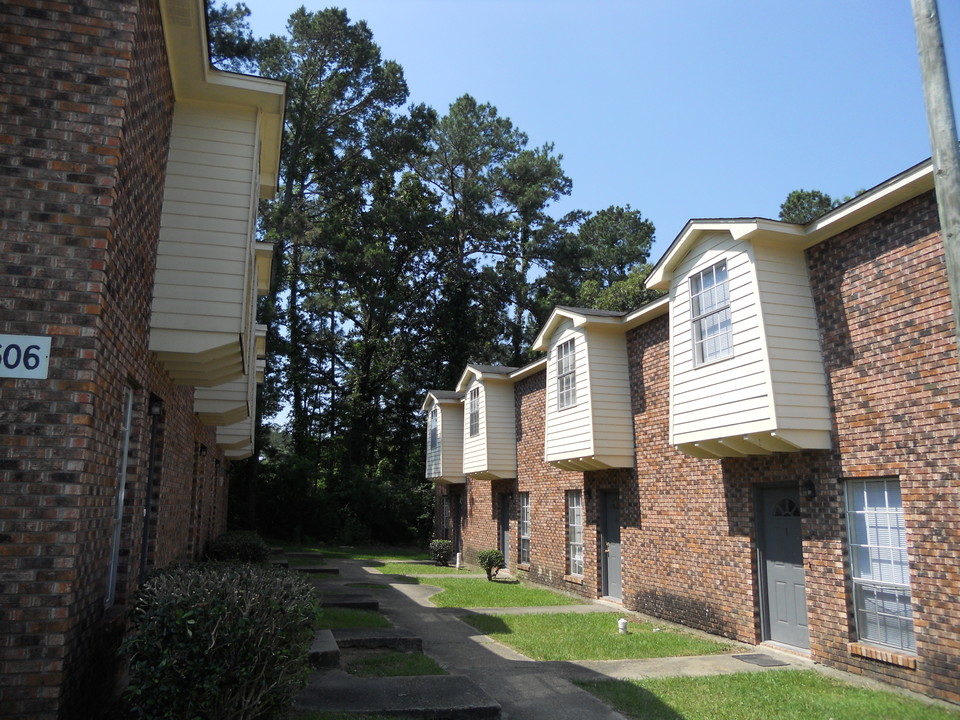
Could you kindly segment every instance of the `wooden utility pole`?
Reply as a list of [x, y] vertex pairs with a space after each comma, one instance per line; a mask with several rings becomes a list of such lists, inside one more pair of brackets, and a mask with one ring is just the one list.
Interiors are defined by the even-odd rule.
[[955, 331], [960, 345], [960, 151], [938, 11], [936, 0], [911, 0], [921, 66], [922, 79], [931, 141], [934, 178], [954, 317]]

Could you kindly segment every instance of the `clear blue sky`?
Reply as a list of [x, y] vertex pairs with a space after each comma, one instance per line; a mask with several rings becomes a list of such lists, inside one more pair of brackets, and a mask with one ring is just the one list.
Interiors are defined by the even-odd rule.
[[[552, 141], [573, 184], [573, 194], [553, 207], [556, 216], [576, 208], [595, 211], [613, 204], [630, 204], [655, 224], [657, 241], [651, 259], [656, 261], [689, 218], [776, 216], [786, 195], [796, 188], [817, 189], [839, 198], [879, 183], [931, 155], [910, 0], [431, 0], [342, 0], [338, 3], [297, 0], [247, 0], [255, 35], [284, 34], [289, 13], [304, 4], [310, 11], [333, 5], [346, 9], [351, 20], [366, 20], [385, 57], [403, 66], [413, 102], [425, 102], [442, 113], [464, 92], [491, 104], [529, 135], [532, 146]], [[960, 95], [960, 1], [938, 0], [955, 101]]]

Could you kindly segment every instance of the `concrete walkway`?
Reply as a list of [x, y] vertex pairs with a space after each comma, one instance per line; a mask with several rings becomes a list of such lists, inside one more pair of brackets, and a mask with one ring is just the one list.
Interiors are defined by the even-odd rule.
[[[359, 592], [350, 583], [389, 583], [389, 589], [367, 591], [379, 601], [381, 610], [398, 630], [405, 634], [422, 638], [423, 651], [453, 675], [467, 678], [501, 706], [500, 717], [506, 720], [622, 720], [622, 716], [573, 684], [573, 680], [628, 679], [667, 676], [691, 676], [813, 667], [809, 660], [773, 650], [744, 646], [741, 655], [750, 656], [751, 662], [728, 655], [636, 660], [562, 662], [543, 662], [533, 661], [484, 635], [460, 620], [458, 616], [475, 613], [616, 612], [616, 608], [604, 603], [542, 608], [503, 608], [481, 609], [435, 608], [428, 598], [438, 590], [428, 585], [430, 579], [421, 577], [421, 584], [400, 583], [392, 576], [379, 574], [375, 569], [364, 567], [364, 561], [332, 560], [328, 563], [340, 569], [340, 577], [317, 582], [319, 590]], [[369, 692], [341, 670], [317, 672], [296, 705], [321, 710], [348, 710], [343, 704], [343, 697]], [[479, 712], [472, 714], [465, 705], [458, 711], [451, 706], [449, 715], [421, 715], [425, 717], [497, 717]]]

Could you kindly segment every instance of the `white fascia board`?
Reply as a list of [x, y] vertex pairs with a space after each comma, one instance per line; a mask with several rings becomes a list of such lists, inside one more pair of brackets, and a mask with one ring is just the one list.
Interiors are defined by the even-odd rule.
[[669, 310], [669, 294], [647, 304], [625, 316], [623, 320], [624, 329], [627, 330], [640, 326], [658, 317], [668, 314]]
[[510, 379], [515, 382], [524, 379], [545, 369], [547, 361], [545, 356], [517, 370], [510, 374]]
[[748, 239], [754, 242], [774, 241], [802, 249], [806, 249], [865, 221], [934, 187], [932, 161], [928, 159], [883, 182], [806, 225], [800, 225], [762, 218], [689, 220], [671, 245], [652, 270], [645, 283], [645, 288], [668, 290], [673, 271], [687, 255], [704, 232], [727, 231], [736, 239]]
[[286, 99], [286, 84], [280, 81], [218, 70], [211, 65], [209, 58], [205, 5], [204, 0], [161, 0], [160, 8], [175, 98], [179, 100], [191, 99], [223, 104], [257, 108], [260, 116], [260, 146], [259, 155], [260, 177], [259, 197], [268, 198], [275, 194], [279, 179], [280, 148]]

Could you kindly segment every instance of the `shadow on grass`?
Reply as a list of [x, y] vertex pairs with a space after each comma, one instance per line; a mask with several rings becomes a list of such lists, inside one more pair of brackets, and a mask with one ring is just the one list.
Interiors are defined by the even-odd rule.
[[[656, 694], [625, 680], [602, 680], [598, 681], [575, 681], [574, 684], [599, 698], [621, 712], [632, 718], [641, 718], [645, 720], [687, 720], [687, 716], [680, 713], [664, 702]], [[630, 710], [639, 710], [641, 714], [636, 714]]]

